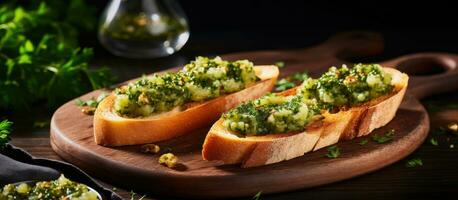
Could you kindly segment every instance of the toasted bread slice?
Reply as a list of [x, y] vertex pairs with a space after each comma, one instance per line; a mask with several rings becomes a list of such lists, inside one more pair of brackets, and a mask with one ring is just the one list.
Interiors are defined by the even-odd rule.
[[271, 91], [276, 81], [279, 74], [279, 69], [275, 66], [255, 66], [254, 68], [256, 75], [260, 80], [253, 85], [240, 91], [222, 96], [203, 102], [193, 102], [185, 105], [186, 109], [181, 111], [178, 109], [145, 118], [126, 118], [118, 115], [114, 112], [113, 108], [115, 97], [113, 94], [104, 99], [99, 105], [94, 115], [94, 137], [97, 144], [108, 146], [118, 146], [150, 143], [161, 141], [177, 137], [203, 127], [210, 125], [220, 117], [222, 113], [236, 106], [242, 102], [258, 98]]
[[[373, 130], [383, 126], [393, 119], [406, 91], [408, 80], [408, 76], [392, 68], [383, 68], [383, 70], [392, 75], [392, 82], [394, 89], [392, 93], [379, 97], [361, 105], [334, 114], [328, 113], [323, 114], [324, 118], [314, 122], [307, 126], [305, 131], [297, 133], [290, 133], [272, 134], [260, 136], [255, 136], [239, 137], [234, 133], [226, 129], [222, 124], [222, 119], [218, 120], [212, 127], [207, 135], [203, 146], [202, 155], [204, 160], [215, 160], [222, 161], [226, 164], [235, 164], [239, 163], [244, 167], [251, 167], [265, 165], [279, 162], [301, 156], [308, 152], [317, 150], [321, 148], [335, 144], [340, 140], [346, 140], [369, 134]], [[295, 90], [289, 90], [281, 94], [291, 95], [295, 94]]]

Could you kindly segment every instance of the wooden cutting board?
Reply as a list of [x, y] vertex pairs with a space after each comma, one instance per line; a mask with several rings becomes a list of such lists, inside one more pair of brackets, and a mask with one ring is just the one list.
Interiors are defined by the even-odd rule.
[[[429, 120], [426, 111], [417, 99], [430, 95], [458, 88], [457, 55], [428, 53], [411, 55], [384, 62], [384, 66], [395, 66], [411, 75], [409, 90], [395, 118], [385, 126], [373, 132], [383, 134], [392, 129], [397, 130], [393, 142], [380, 145], [370, 140], [369, 136], [338, 143], [342, 153], [340, 157], [333, 159], [326, 158], [327, 149], [322, 149], [291, 160], [266, 166], [244, 169], [236, 165], [223, 165], [217, 162], [203, 161], [201, 157], [201, 147], [208, 128], [193, 132], [185, 136], [158, 144], [164, 149], [168, 148], [181, 159], [177, 169], [170, 169], [158, 164], [158, 155], [140, 153], [140, 146], [131, 146], [111, 148], [96, 145], [93, 140], [92, 116], [84, 115], [73, 101], [66, 103], [54, 113], [51, 124], [51, 145], [55, 152], [65, 160], [102, 179], [113, 184], [150, 192], [155, 194], [203, 198], [251, 196], [260, 191], [264, 193], [273, 193], [317, 186], [350, 178], [371, 172], [398, 161], [413, 152], [426, 138], [429, 128]], [[231, 54], [222, 56], [227, 59], [249, 59], [258, 64], [271, 64], [282, 60], [287, 66], [281, 70], [282, 76], [305, 70], [315, 77], [325, 71], [331, 66], [346, 63], [346, 59], [357, 56], [362, 57], [379, 53], [383, 48], [383, 41], [379, 35], [370, 33], [346, 33], [334, 37], [320, 45], [305, 49], [249, 52]], [[97, 90], [78, 98], [85, 99], [98, 96], [103, 90]], [[363, 146], [358, 143], [364, 139], [369, 139], [368, 143]]]

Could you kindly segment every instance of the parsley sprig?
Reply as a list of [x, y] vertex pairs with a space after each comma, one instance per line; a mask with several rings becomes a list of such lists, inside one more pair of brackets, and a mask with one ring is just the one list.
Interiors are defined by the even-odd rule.
[[2, 150], [6, 145], [9, 142], [10, 138], [10, 134], [11, 130], [12, 122], [11, 122], [7, 120], [4, 120], [0, 122], [0, 150]]
[[78, 47], [78, 36], [80, 30], [87, 31], [93, 30], [96, 20], [94, 8], [90, 7], [82, 0], [73, 0], [68, 2], [62, 1], [35, 1], [29, 2], [25, 5], [21, 5], [15, 1], [8, 1], [0, 4], [0, 110], [15, 111], [23, 112], [31, 109], [34, 104], [45, 102], [49, 108], [54, 108], [65, 101], [88, 91], [110, 85], [113, 79], [108, 69], [104, 68], [96, 70], [90, 69], [88, 63], [93, 53], [91, 49]]

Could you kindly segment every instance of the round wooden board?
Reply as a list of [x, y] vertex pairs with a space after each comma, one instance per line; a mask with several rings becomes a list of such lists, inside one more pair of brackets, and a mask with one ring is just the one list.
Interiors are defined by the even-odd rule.
[[[113, 183], [156, 193], [192, 197], [225, 197], [253, 195], [260, 191], [267, 193], [279, 192], [320, 185], [350, 178], [376, 170], [395, 162], [410, 154], [425, 140], [429, 127], [429, 123], [427, 114], [419, 102], [411, 96], [407, 96], [399, 109], [395, 118], [385, 127], [375, 130], [374, 133], [384, 134], [391, 129], [396, 129], [395, 137], [392, 142], [384, 144], [378, 144], [365, 137], [337, 143], [343, 154], [334, 160], [324, 157], [328, 150], [322, 149], [291, 160], [260, 167], [243, 169], [235, 165], [221, 165], [220, 163], [204, 161], [201, 157], [201, 146], [207, 130], [198, 131], [189, 135], [158, 144], [164, 148], [169, 146], [180, 159], [180, 165], [175, 169], [170, 169], [158, 164], [158, 155], [140, 153], [140, 146], [117, 147], [112, 148], [95, 145], [92, 134], [92, 116], [83, 115], [73, 102], [69, 102], [57, 110], [52, 120], [51, 143], [57, 154], [66, 160], [103, 179]], [[365, 146], [358, 143], [363, 139], [370, 140]], [[93, 92], [82, 98], [96, 96], [98, 92]]]
[[[185, 136], [158, 144], [164, 149], [168, 148], [180, 158], [180, 165], [174, 170], [158, 164], [158, 155], [140, 153], [140, 146], [131, 146], [111, 148], [96, 145], [93, 138], [92, 117], [82, 113], [72, 100], [58, 109], [53, 116], [51, 124], [51, 145], [55, 152], [64, 159], [78, 166], [88, 172], [113, 184], [159, 194], [200, 198], [251, 196], [260, 191], [267, 193], [287, 191], [330, 183], [350, 178], [376, 170], [400, 160], [415, 150], [426, 138], [429, 127], [428, 115], [417, 99], [408, 92], [396, 116], [388, 125], [374, 131], [374, 133], [383, 134], [392, 129], [396, 130], [395, 138], [390, 143], [378, 144], [370, 140], [370, 135], [350, 141], [339, 142], [338, 145], [342, 152], [341, 156], [335, 159], [324, 157], [328, 150], [322, 149], [291, 160], [255, 168], [243, 169], [235, 165], [225, 165], [215, 162], [203, 161], [201, 155], [201, 148], [207, 129], [196, 131]], [[368, 55], [380, 52], [383, 46], [379, 35], [357, 33], [337, 36], [320, 45], [307, 49], [296, 50], [251, 52], [225, 55], [225, 59], [237, 59], [244, 58], [252, 60], [257, 64], [269, 64], [279, 61], [284, 61], [288, 67], [281, 69], [282, 76], [304, 70], [315, 76], [326, 70], [329, 66], [347, 63], [339, 58], [355, 55]], [[446, 72], [446, 79], [441, 75], [431, 76], [443, 85], [458, 82], [458, 76]], [[409, 88], [417, 97], [443, 87], [438, 86], [434, 88]], [[392, 66], [412, 57], [403, 57], [383, 63]], [[99, 90], [87, 94], [79, 98], [86, 99], [97, 96], [103, 91]], [[411, 80], [418, 85], [423, 81], [411, 76]], [[370, 141], [365, 145], [358, 144], [363, 138]]]

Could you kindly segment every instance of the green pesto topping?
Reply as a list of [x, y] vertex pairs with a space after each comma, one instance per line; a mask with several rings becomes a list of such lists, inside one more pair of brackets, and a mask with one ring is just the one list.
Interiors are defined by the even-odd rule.
[[363, 103], [392, 91], [391, 79], [390, 75], [382, 71], [380, 65], [374, 64], [362, 65], [364, 64], [356, 64], [351, 70], [344, 65], [339, 69], [332, 67], [318, 79], [309, 78], [302, 83], [297, 94], [289, 96], [282, 96], [275, 94], [269, 94], [259, 99], [247, 102], [229, 111], [222, 116], [223, 120], [223, 126], [242, 135], [262, 135], [272, 133], [281, 133], [299, 131], [304, 130], [305, 126], [316, 119], [321, 118], [321, 111], [331, 110], [345, 106], [351, 106]]
[[212, 59], [205, 57], [197, 57], [195, 60], [184, 66], [184, 68], [178, 72], [159, 75], [157, 74], [147, 77], [123, 87], [119, 88], [115, 91], [116, 97], [114, 108], [117, 113], [126, 117], [146, 117], [155, 114], [172, 110], [174, 108], [179, 107], [186, 103], [191, 102], [202, 101], [218, 97], [225, 94], [239, 91], [258, 81], [253, 68], [253, 63], [246, 60], [240, 60], [232, 62], [223, 60], [218, 56]]
[[275, 94], [269, 94], [261, 98], [253, 101], [249, 101], [231, 110], [223, 115], [224, 120], [223, 125], [231, 130], [235, 131], [244, 135], [261, 135], [271, 133], [281, 133], [302, 130], [312, 117], [318, 114], [319, 110], [315, 100], [306, 99], [299, 95], [287, 96], [282, 96]]
[[357, 64], [352, 68], [350, 69], [345, 65], [338, 69], [336, 67], [332, 67], [318, 79], [309, 79], [304, 82], [301, 87], [301, 92], [304, 97], [317, 99], [321, 106], [331, 109], [334, 107], [350, 106], [362, 103], [391, 92], [393, 88], [390, 75], [382, 71], [381, 66], [377, 64]]
[[22, 183], [18, 185], [9, 184], [0, 189], [0, 200], [37, 200], [39, 199], [56, 200], [66, 199], [71, 200], [99, 200], [98, 196], [95, 192], [90, 190], [86, 185], [74, 182], [68, 179], [62, 175], [59, 179], [52, 181], [42, 181], [37, 183], [33, 185], [25, 183]]

